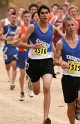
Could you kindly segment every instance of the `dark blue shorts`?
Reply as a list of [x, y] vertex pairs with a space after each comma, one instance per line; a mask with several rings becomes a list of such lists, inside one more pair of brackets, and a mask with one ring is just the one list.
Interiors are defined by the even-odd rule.
[[10, 64], [12, 62], [10, 61], [16, 60], [17, 61], [18, 50], [15, 48], [17, 47], [13, 48], [9, 48], [5, 47], [3, 50], [4, 55], [3, 53], [5, 64]]
[[18, 51], [18, 57], [17, 64], [20, 69], [24, 69], [25, 67], [25, 62], [28, 58], [28, 52], [24, 52]]

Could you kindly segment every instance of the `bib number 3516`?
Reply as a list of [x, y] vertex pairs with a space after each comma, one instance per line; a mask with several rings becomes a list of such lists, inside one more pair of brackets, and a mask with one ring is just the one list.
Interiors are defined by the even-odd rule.
[[41, 49], [34, 49], [34, 55], [39, 56], [43, 54], [44, 55], [48, 54], [47, 53], [47, 49], [48, 50], [47, 46], [43, 47], [39, 48]]

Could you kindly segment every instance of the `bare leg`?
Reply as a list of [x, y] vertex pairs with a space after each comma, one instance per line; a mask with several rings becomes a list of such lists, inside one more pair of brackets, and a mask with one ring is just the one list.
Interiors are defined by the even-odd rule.
[[5, 64], [6, 69], [8, 77], [9, 82], [11, 80], [10, 71], [11, 64]]
[[80, 107], [80, 89], [78, 92], [78, 103]]
[[24, 92], [24, 83], [25, 73], [25, 69], [20, 69], [20, 75], [19, 79], [21, 92]]
[[[77, 102], [76, 108], [77, 106], [76, 113], [78, 113], [80, 113], [80, 89], [78, 92], [78, 99], [76, 100], [79, 100], [75, 102]], [[77, 114], [76, 115], [77, 119], [80, 120], [80, 119], [77, 115]]]
[[[42, 77], [43, 81], [43, 86], [44, 100], [44, 119], [45, 117], [48, 118], [49, 111], [50, 105], [50, 98], [51, 100], [50, 93], [50, 87], [52, 79], [52, 75], [50, 74], [46, 74]], [[32, 83], [33, 89], [34, 94], [37, 95], [40, 93], [40, 80], [36, 81], [38, 82]]]
[[16, 75], [17, 72], [16, 71], [16, 61], [12, 61], [11, 63], [12, 67], [12, 83], [16, 82], [15, 81]]
[[66, 104], [68, 105], [67, 113], [70, 123], [71, 124], [75, 124], [75, 101], [71, 103]]
[[36, 81], [38, 82], [32, 83], [32, 85], [33, 91], [35, 95], [38, 95], [40, 92], [40, 80]]
[[50, 74], [46, 74], [42, 77], [43, 79], [43, 86], [44, 100], [44, 106], [43, 104], [44, 108], [44, 118], [48, 118], [49, 111], [50, 107], [50, 102], [51, 98], [50, 91], [50, 87], [52, 79], [52, 75]]

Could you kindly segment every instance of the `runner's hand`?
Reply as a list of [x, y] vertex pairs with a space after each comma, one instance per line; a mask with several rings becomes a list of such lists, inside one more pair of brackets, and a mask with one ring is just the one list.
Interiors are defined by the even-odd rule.
[[68, 63], [63, 61], [61, 64], [61, 68], [64, 69], [69, 68], [69, 64]]
[[32, 47], [35, 49], [40, 49], [42, 45], [40, 42], [38, 42]]
[[12, 40], [13, 40], [13, 36], [8, 36], [7, 39], [7, 41]]

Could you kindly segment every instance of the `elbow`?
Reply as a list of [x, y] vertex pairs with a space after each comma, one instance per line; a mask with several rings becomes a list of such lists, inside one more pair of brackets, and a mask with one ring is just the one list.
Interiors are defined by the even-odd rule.
[[54, 60], [54, 65], [59, 66], [61, 66], [61, 62], [58, 60]]
[[54, 65], [56, 65], [56, 62], [54, 58]]
[[19, 43], [18, 46], [21, 47], [22, 47], [21, 43]]
[[54, 65], [58, 66], [59, 60], [55, 59], [54, 60]]
[[0, 41], [3, 41], [2, 38], [3, 37], [0, 37]]

